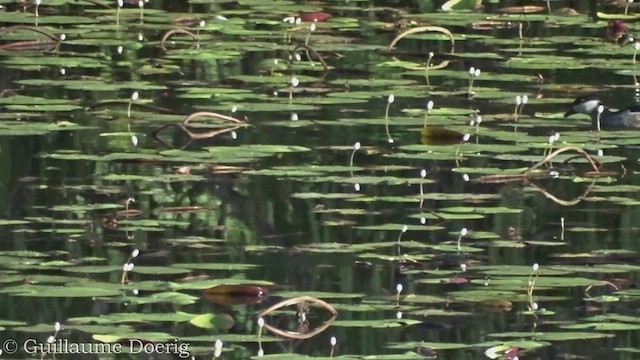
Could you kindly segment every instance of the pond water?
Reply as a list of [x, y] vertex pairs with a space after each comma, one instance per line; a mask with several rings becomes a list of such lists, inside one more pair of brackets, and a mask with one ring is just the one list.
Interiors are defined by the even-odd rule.
[[[634, 357], [640, 350], [639, 292], [636, 287], [640, 203], [636, 152], [640, 143], [638, 130], [595, 131], [586, 115], [563, 117], [575, 97], [596, 92], [605, 104], [618, 109], [639, 99], [634, 45], [621, 46], [607, 38], [607, 18], [625, 18], [632, 33], [635, 7], [602, 7], [582, 1], [575, 15], [557, 15], [567, 1], [551, 1], [551, 16], [543, 1], [539, 12], [522, 14], [507, 1], [493, 2], [477, 13], [438, 12], [444, 1], [422, 1], [403, 6], [391, 1], [153, 1], [118, 8], [116, 1], [44, 0], [40, 6], [3, 2], [0, 62], [3, 83], [0, 101], [0, 320], [4, 353], [19, 357], [54, 356], [32, 352], [34, 344], [122, 344], [124, 351], [164, 358], [264, 358], [479, 359], [491, 357], [528, 359]], [[302, 296], [327, 302], [328, 306], [295, 306], [267, 312], [260, 327], [258, 314], [278, 302]], [[113, 357], [117, 351], [112, 348], [96, 357]], [[257, 297], [258, 286], [270, 293]]]

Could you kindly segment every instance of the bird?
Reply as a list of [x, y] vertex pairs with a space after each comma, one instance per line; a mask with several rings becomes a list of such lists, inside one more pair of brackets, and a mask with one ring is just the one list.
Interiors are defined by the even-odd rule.
[[[598, 128], [598, 116], [600, 120], [600, 128], [607, 129], [640, 128], [640, 104], [635, 104], [623, 109], [615, 111], [606, 106], [595, 96], [583, 96], [574, 100], [569, 111], [564, 114], [565, 118], [577, 113], [588, 114], [591, 118], [593, 127]], [[598, 110], [600, 106], [602, 106], [600, 115]]]

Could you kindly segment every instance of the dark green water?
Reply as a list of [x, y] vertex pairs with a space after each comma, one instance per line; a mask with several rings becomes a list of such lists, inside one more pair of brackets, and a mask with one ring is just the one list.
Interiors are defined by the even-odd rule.
[[[57, 54], [31, 48], [7, 49], [7, 44], [46, 38], [25, 28], [1, 34], [0, 71], [3, 75], [0, 121], [0, 310], [1, 339], [46, 341], [59, 321], [63, 326], [56, 339], [94, 343], [107, 335], [158, 343], [185, 342], [195, 358], [212, 358], [215, 339], [224, 339], [223, 359], [252, 358], [262, 348], [268, 358], [330, 357], [330, 337], [338, 339], [334, 357], [411, 359], [437, 354], [438, 359], [482, 359], [486, 349], [503, 343], [520, 349], [520, 359], [631, 357], [640, 350], [637, 305], [638, 197], [637, 130], [593, 132], [586, 117], [561, 117], [578, 94], [597, 92], [606, 104], [619, 108], [635, 101], [633, 46], [620, 47], [605, 39], [605, 21], [593, 22], [588, 16], [502, 15], [497, 10], [513, 3], [490, 4], [483, 13], [446, 14], [434, 12], [442, 3], [245, 1], [208, 2], [154, 1], [146, 6], [143, 22], [136, 6], [127, 4], [116, 27], [116, 11], [92, 2], [43, 2], [37, 26], [52, 35], [67, 34]], [[328, 329], [308, 340], [276, 340], [266, 329], [259, 340], [255, 314], [282, 299], [308, 295], [320, 298], [337, 308], [338, 318]], [[602, 162], [609, 176], [589, 177], [587, 162], [558, 159], [542, 175], [557, 171], [558, 177], [503, 183], [478, 183], [480, 176], [521, 172], [543, 159], [549, 135], [560, 132], [560, 145], [582, 148]], [[286, 16], [320, 11], [332, 14], [307, 40], [331, 68], [324, 73], [318, 59], [288, 62], [295, 45], [285, 40]], [[250, 126], [193, 142], [176, 126], [154, 132], [197, 111], [212, 111], [247, 120]], [[207, 302], [201, 290], [220, 283], [263, 283], [272, 294], [259, 304], [229, 306]], [[465, 144], [429, 145], [420, 137], [428, 99], [435, 103], [427, 122], [472, 135]], [[401, 40], [392, 52], [385, 48], [401, 30], [400, 20], [447, 28], [457, 38], [453, 54], [447, 37], [436, 31]], [[160, 40], [183, 17], [207, 20], [205, 27], [185, 26], [199, 38], [199, 47], [186, 35], [163, 51]], [[34, 9], [10, 4], [0, 18], [4, 24], [35, 25]], [[231, 327], [198, 328], [182, 313], [228, 315]], [[300, 324], [292, 311], [266, 318], [268, 323], [294, 332]], [[122, 268], [135, 248], [141, 250], [127, 284], [121, 286]], [[135, 90], [141, 102], [170, 110], [171, 114], [136, 106], [127, 117], [128, 100]], [[192, 131], [220, 130], [230, 123], [207, 120], [190, 123]], [[474, 97], [467, 97], [470, 66], [483, 70], [473, 85]], [[515, 124], [515, 96], [527, 94], [529, 100]], [[526, 292], [534, 263], [541, 267], [531, 298]], [[292, 31], [293, 42], [305, 42], [309, 22]], [[430, 51], [435, 53], [428, 86], [422, 69]], [[329, 317], [315, 308], [310, 315], [311, 328]], [[490, 30], [474, 30], [472, 25], [491, 20]], [[123, 213], [126, 198], [139, 213]], [[479, 114], [483, 120], [478, 130], [468, 124]], [[529, 312], [531, 301], [550, 312]], [[623, 8], [602, 8], [597, 11], [622, 14]], [[292, 76], [300, 80], [289, 101]], [[591, 4], [580, 4], [579, 13], [589, 14]], [[36, 357], [21, 348], [15, 357]], [[390, 93], [396, 97], [384, 118]], [[514, 25], [523, 22], [523, 39]], [[397, 302], [396, 285], [404, 287]], [[469, 235], [457, 241], [463, 227]], [[153, 354], [167, 359], [177, 354]], [[386, 124], [394, 143], [387, 141]], [[363, 146], [352, 154], [356, 141]]]

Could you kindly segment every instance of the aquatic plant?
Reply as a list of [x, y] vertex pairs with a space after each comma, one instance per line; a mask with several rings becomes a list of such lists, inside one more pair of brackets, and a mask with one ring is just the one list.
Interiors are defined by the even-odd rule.
[[49, 336], [47, 339], [47, 343], [50, 344], [54, 344], [57, 337], [57, 336], [61, 329], [61, 324], [58, 322], [57, 321], [54, 325], [54, 334]]
[[290, 105], [292, 103], [293, 95], [294, 88], [298, 86], [299, 84], [299, 79], [295, 76], [291, 78], [289, 92], [289, 101]]
[[471, 135], [468, 133], [464, 135], [457, 148], [455, 154], [456, 158], [458, 158], [458, 156], [461, 156], [461, 152], [460, 152], [462, 145], [470, 139]]
[[604, 107], [602, 104], [598, 106], [597, 111], [596, 123], [597, 127], [597, 131], [600, 132], [601, 130], [601, 116], [604, 111]]
[[392, 94], [391, 93], [388, 97], [385, 112], [385, 124], [387, 139], [389, 143], [394, 143], [394, 141], [390, 134], [389, 125], [389, 109], [391, 105], [394, 101], [396, 97]]
[[134, 266], [132, 262], [139, 254], [140, 251], [138, 249], [134, 249], [130, 255], [129, 259], [125, 262], [122, 268], [123, 269], [123, 273], [121, 279], [121, 284], [126, 284], [128, 281], [128, 273], [133, 270]]
[[141, 23], [145, 22], [144, 21], [144, 12], [145, 0], [139, 0], [138, 5], [140, 10], [139, 21]]
[[401, 230], [397, 239], [397, 245], [400, 246], [401, 241], [403, 234], [407, 232], [408, 230], [408, 226], [406, 225], [404, 225]]
[[527, 282], [527, 295], [529, 306], [529, 311], [533, 311], [537, 310], [537, 304], [534, 300], [533, 295], [535, 288], [535, 283], [539, 275], [539, 263], [534, 263], [532, 267], [532, 271]]
[[399, 305], [400, 300], [400, 296], [403, 289], [403, 285], [400, 283], [399, 282], [396, 286], [396, 304]]
[[425, 67], [425, 75], [427, 86], [430, 86], [429, 71], [431, 64], [431, 60], [433, 59], [434, 55], [434, 53], [433, 52], [429, 52], [427, 61]]
[[305, 39], [305, 45], [307, 45], [309, 44], [309, 40], [311, 35], [316, 29], [316, 25], [315, 23], [311, 23], [309, 27], [309, 30]]
[[[420, 204], [419, 206], [421, 210], [423, 205], [424, 199], [424, 191], [423, 187], [424, 181], [422, 181], [420, 183]], [[420, 172], [420, 176], [422, 180], [423, 180], [426, 178], [427, 172], [424, 168]]]
[[424, 119], [424, 123], [423, 127], [426, 127], [427, 125], [428, 116], [429, 112], [433, 109], [434, 105], [434, 102], [431, 100], [430, 99], [427, 103], [426, 108]]
[[[202, 29], [206, 26], [206, 22], [203, 20], [202, 20], [198, 23], [198, 27], [196, 31], [196, 36], [198, 39], [199, 40], [200, 33], [201, 29]], [[197, 46], [199, 47], [199, 42]]]
[[514, 121], [517, 122], [519, 117], [522, 113], [524, 105], [528, 104], [528, 95], [522, 95], [524, 96], [517, 95], [515, 99], [516, 106], [515, 107], [513, 117], [514, 115]]
[[223, 347], [223, 342], [219, 339], [217, 339], [214, 344], [214, 359], [218, 359], [221, 355]]
[[478, 140], [479, 131], [480, 125], [482, 122], [482, 117], [479, 115], [477, 115], [474, 122], [473, 120], [471, 126], [474, 126], [475, 124], [475, 130], [476, 140]]
[[259, 317], [257, 320], [258, 328], [258, 345], [259, 347], [258, 352], [258, 356], [261, 357], [264, 355], [264, 351], [262, 347], [262, 343], [261, 338], [262, 332], [265, 325], [265, 321], [263, 317]]
[[[361, 143], [360, 142], [356, 142], [353, 147], [353, 150], [350, 157], [349, 166], [352, 167], [353, 167], [353, 165], [355, 154], [361, 147]], [[353, 173], [352, 171], [352, 175], [353, 177]]]
[[468, 233], [468, 231], [466, 227], [463, 227], [460, 232], [459, 235], [457, 242], [457, 250], [460, 251], [461, 251], [461, 241], [463, 237], [465, 237]]
[[544, 153], [544, 156], [546, 156], [552, 152], [553, 148], [553, 144], [557, 142], [559, 140], [560, 136], [560, 134], [556, 132], [556, 133], [553, 134], [549, 136], [548, 143], [549, 146], [547, 148]]
[[296, 26], [301, 24], [302, 20], [300, 17], [296, 17], [290, 16], [292, 17], [287, 17], [282, 20], [285, 23], [287, 23], [291, 25], [291, 27], [285, 29], [284, 36], [284, 42], [288, 44], [291, 40], [291, 34], [295, 27]]
[[519, 114], [517, 115], [521, 116], [522, 115], [524, 106], [528, 103], [528, 94], [527, 96], [526, 94], [522, 96], [521, 103], [519, 110]]
[[127, 110], [127, 117], [130, 118], [131, 116], [131, 108], [133, 104], [133, 102], [137, 101], [139, 98], [139, 93], [136, 91], [134, 91], [131, 96], [130, 99]]
[[122, 0], [117, 0], [116, 13], [116, 25], [119, 25], [120, 23], [120, 17], [121, 9], [124, 5], [124, 1]]
[[334, 355], [335, 345], [336, 347], [337, 341], [337, 340], [335, 336], [332, 336], [330, 339], [331, 350], [330, 353], [330, 359], [332, 359]]
[[38, 26], [39, 11], [39, 7], [41, 4], [42, 0], [35, 0], [35, 25]]
[[633, 4], [633, 0], [627, 0], [626, 3], [624, 13], [625, 16], [628, 16], [628, 11], [631, 4], [632, 2]]
[[467, 93], [469, 97], [472, 97], [474, 93], [473, 94], [473, 90], [474, 80], [481, 75], [481, 71], [479, 68], [471, 67], [469, 69], [469, 82], [468, 89]]

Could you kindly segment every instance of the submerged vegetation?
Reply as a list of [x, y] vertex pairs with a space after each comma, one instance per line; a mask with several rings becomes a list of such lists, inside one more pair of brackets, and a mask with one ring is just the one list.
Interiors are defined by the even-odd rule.
[[171, 1], [41, 0], [1, 3], [0, 68], [4, 75], [0, 98], [0, 271], [1, 325], [4, 338], [119, 344], [134, 340], [147, 344], [186, 344], [189, 356], [208, 359], [285, 358], [455, 359], [482, 356], [492, 359], [629, 356], [640, 352], [640, 320], [634, 306], [640, 297], [636, 288], [638, 244], [638, 130], [608, 130], [588, 117], [563, 118], [575, 97], [594, 92], [616, 108], [640, 101], [637, 63], [638, 4], [552, 1], [516, 6], [510, 1], [452, 0], [411, 2], [247, 0], [215, 1]]

